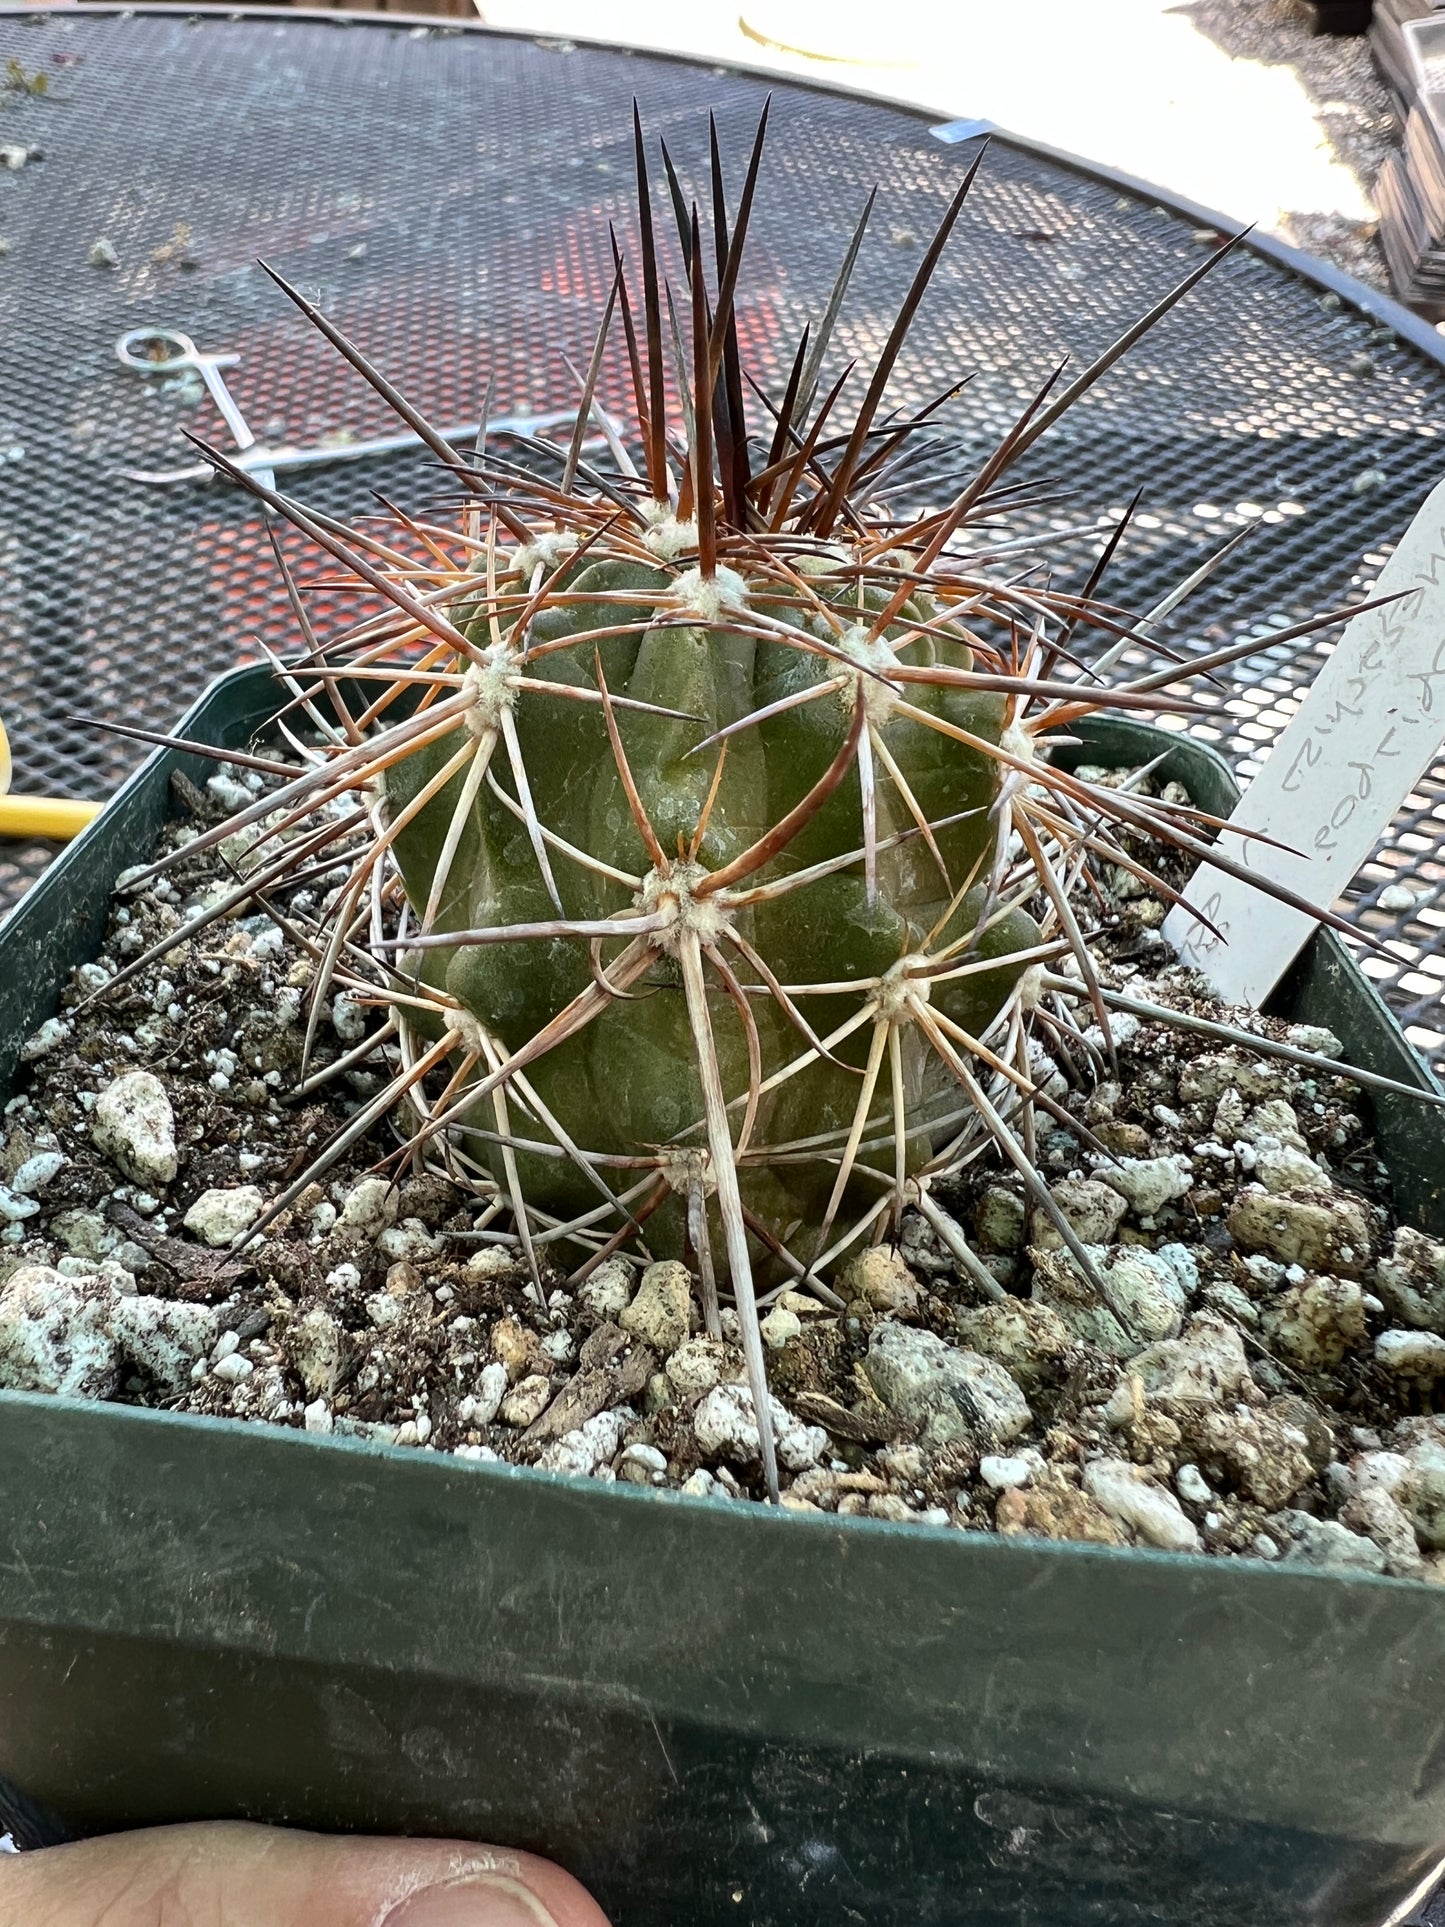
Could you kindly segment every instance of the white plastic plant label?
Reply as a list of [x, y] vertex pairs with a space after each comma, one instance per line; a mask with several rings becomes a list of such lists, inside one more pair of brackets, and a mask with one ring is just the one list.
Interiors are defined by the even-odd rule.
[[[1371, 592], [1372, 597], [1403, 593], [1400, 600], [1365, 611], [1348, 622], [1333, 652], [1233, 813], [1231, 823], [1276, 839], [1288, 849], [1227, 835], [1222, 848], [1254, 875], [1283, 885], [1311, 904], [1328, 909], [1357, 871], [1435, 756], [1445, 735], [1445, 482], [1427, 497]], [[1173, 907], [1163, 929], [1184, 960], [1206, 975], [1226, 1000], [1254, 1007], [1262, 1003], [1316, 926], [1309, 917], [1241, 881], [1202, 864], [1188, 888], [1186, 903]]]

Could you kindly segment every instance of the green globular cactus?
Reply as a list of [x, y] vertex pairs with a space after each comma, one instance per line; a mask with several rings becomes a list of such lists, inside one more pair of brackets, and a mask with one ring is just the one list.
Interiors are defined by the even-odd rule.
[[[777, 1493], [754, 1274], [831, 1296], [828, 1266], [918, 1206], [984, 1293], [1001, 1289], [932, 1198], [933, 1184], [985, 1155], [1013, 1168], [1083, 1270], [1109, 1295], [1032, 1160], [1036, 1112], [1059, 1109], [1033, 1073], [1039, 1036], [1083, 1075], [1108, 1041], [1120, 995], [1099, 983], [1075, 906], [1102, 861], [1172, 893], [1145, 861], [1152, 839], [1236, 875], [1246, 874], [1202, 812], [1072, 775], [1049, 747], [1093, 709], [1177, 709], [1181, 679], [1338, 618], [1181, 659], [1095, 593], [1129, 516], [1110, 531], [1078, 586], [981, 550], [978, 523], [1021, 499], [1011, 464], [1228, 250], [1210, 256], [1065, 386], [1051, 374], [986, 461], [944, 506], [890, 514], [886, 492], [906, 480], [911, 433], [957, 386], [910, 420], [884, 412], [885, 389], [980, 161], [960, 181], [867, 380], [847, 368], [824, 389], [830, 339], [868, 218], [865, 210], [819, 325], [805, 331], [779, 397], [745, 384], [733, 307], [764, 142], [761, 125], [732, 221], [713, 138], [710, 278], [700, 224], [663, 149], [678, 231], [679, 301], [664, 271], [638, 124], [640, 290], [619, 250], [570, 445], [459, 453], [304, 296], [278, 284], [414, 429], [466, 496], [460, 530], [398, 517], [395, 536], [345, 532], [209, 450], [210, 460], [343, 564], [387, 609], [323, 644], [306, 625], [307, 655], [286, 673], [292, 701], [319, 725], [291, 780], [209, 837], [266, 819], [252, 852], [256, 888], [306, 864], [349, 863], [306, 937], [316, 960], [307, 1045], [333, 985], [387, 1013], [370, 1049], [390, 1052], [395, 1073], [252, 1226], [253, 1237], [365, 1133], [391, 1116], [407, 1161], [429, 1163], [478, 1194], [478, 1234], [583, 1276], [616, 1249], [689, 1258], [711, 1331], [729, 1293], [739, 1318], [770, 1492]], [[633, 421], [621, 426], [596, 400], [609, 352], [625, 366]], [[167, 937], [167, 948], [225, 912], [230, 897]], [[836, 412], [849, 386], [863, 387], [845, 427]]]
[[[466, 631], [494, 669], [476, 674], [477, 708], [459, 727], [388, 771], [387, 804], [396, 821], [468, 742], [501, 763], [503, 719], [514, 733], [535, 819], [561, 842], [537, 852], [518, 816], [517, 795], [476, 784], [477, 750], [408, 821], [396, 844], [410, 905], [432, 934], [491, 932], [502, 941], [443, 944], [410, 955], [418, 975], [516, 1053], [631, 949], [628, 989], [527, 1075], [576, 1143], [594, 1154], [647, 1160], [659, 1173], [646, 1234], [653, 1249], [678, 1254], [688, 1244], [688, 1188], [709, 1182], [697, 1162], [705, 1110], [696, 1015], [688, 1006], [682, 952], [695, 944], [706, 977], [706, 1023], [723, 1091], [753, 1097], [732, 1109], [741, 1202], [758, 1225], [826, 1237], [839, 1167], [836, 1143], [807, 1155], [808, 1141], [846, 1134], [898, 1080], [909, 1169], [930, 1157], [936, 1121], [957, 1110], [957, 1085], [922, 1033], [902, 1016], [912, 995], [972, 1036], [986, 1031], [1025, 968], [1013, 955], [1038, 944], [1038, 927], [1021, 907], [995, 904], [978, 930], [1001, 766], [990, 754], [1006, 719], [1003, 695], [925, 682], [910, 685], [904, 714], [886, 678], [900, 663], [970, 673], [973, 655], [936, 600], [918, 591], [878, 637], [870, 630], [891, 599], [882, 568], [860, 582], [826, 556], [795, 583], [765, 564], [703, 581], [695, 565], [652, 562], [644, 548], [695, 550], [696, 532], [673, 524], [648, 529], [635, 557], [569, 559], [520, 586], [515, 565], [497, 597], [540, 604], [521, 639], [503, 617], [495, 644], [484, 613]], [[572, 1216], [597, 1202], [596, 1183], [573, 1161], [515, 1151], [520, 1191], [550, 1212]], [[610, 705], [532, 699], [495, 668], [566, 690], [607, 690]], [[958, 952], [969, 972], [935, 984], [907, 964]], [[929, 726], [934, 718], [981, 743], [974, 749]], [[568, 860], [564, 845], [602, 860], [598, 867]], [[819, 1034], [848, 1029], [824, 1054]]]

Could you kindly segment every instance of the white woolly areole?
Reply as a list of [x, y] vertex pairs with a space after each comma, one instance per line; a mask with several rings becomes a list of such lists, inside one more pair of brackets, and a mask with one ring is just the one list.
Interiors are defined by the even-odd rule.
[[652, 504], [647, 512], [657, 517], [642, 538], [644, 546], [652, 553], [662, 559], [669, 561], [697, 547], [697, 525], [695, 520], [679, 521], [668, 504]]
[[485, 1057], [487, 1034], [479, 1021], [472, 1012], [464, 1008], [446, 1011], [449, 1027], [460, 1033], [460, 1045], [465, 1054]]
[[1008, 724], [1000, 737], [1000, 748], [1010, 755], [1026, 763], [1035, 763], [1039, 757], [1038, 743], [1034, 734], [1018, 722]]
[[468, 731], [478, 739], [499, 727], [502, 713], [514, 707], [518, 696], [518, 654], [506, 639], [488, 646], [481, 661], [471, 661], [462, 679], [461, 692], [471, 703], [463, 718]]
[[746, 609], [748, 602], [747, 585], [740, 575], [724, 565], [719, 565], [712, 578], [704, 578], [698, 568], [690, 569], [677, 576], [671, 586], [672, 593], [680, 607], [695, 613], [706, 622], [716, 622], [723, 608]]
[[651, 941], [671, 956], [676, 954], [684, 933], [694, 933], [704, 946], [714, 942], [730, 926], [730, 913], [714, 896], [698, 897], [694, 893], [698, 885], [711, 874], [704, 866], [695, 862], [676, 862], [667, 873], [654, 869], [649, 872], [635, 901], [646, 915], [664, 918], [664, 929], [651, 935]]
[[530, 577], [539, 565], [548, 571], [553, 570], [576, 550], [578, 543], [577, 534], [566, 530], [543, 532], [516, 549], [512, 557], [513, 566], [525, 577]]
[[879, 728], [891, 718], [898, 694], [886, 679], [898, 665], [898, 658], [887, 638], [870, 639], [869, 627], [857, 623], [834, 644], [859, 667], [850, 671], [839, 664], [846, 681], [840, 694], [843, 706], [851, 718], [860, 688], [862, 692], [868, 723]]
[[913, 1010], [931, 1000], [931, 978], [926, 975], [913, 976], [908, 973], [926, 968], [929, 960], [923, 956], [915, 954], [903, 957], [883, 975], [874, 997], [879, 1017], [895, 1025], [913, 1020]]

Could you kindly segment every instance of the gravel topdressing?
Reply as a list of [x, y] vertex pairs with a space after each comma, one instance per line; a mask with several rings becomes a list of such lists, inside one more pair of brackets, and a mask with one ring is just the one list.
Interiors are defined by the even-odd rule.
[[[1100, 1298], [1013, 1176], [981, 1164], [936, 1198], [935, 1223], [907, 1212], [897, 1242], [856, 1255], [828, 1295], [775, 1289], [763, 1321], [786, 1506], [950, 1527], [1339, 1567], [1445, 1582], [1445, 1420], [1433, 1411], [1445, 1376], [1445, 1246], [1393, 1221], [1387, 1183], [1349, 1083], [1127, 1015], [1114, 1020], [1118, 1077], [1037, 1058], [1034, 1074], [1104, 1150], [1040, 1115], [1039, 1165], [1108, 1288]], [[199, 904], [234, 887], [211, 857], [183, 856], [141, 896], [117, 895], [98, 962], [76, 971], [56, 1015], [30, 1039], [0, 1138], [0, 1385], [216, 1415], [745, 1502], [762, 1496], [759, 1438], [731, 1310], [721, 1340], [701, 1333], [694, 1285], [683, 1265], [607, 1259], [574, 1288], [560, 1270], [536, 1283], [472, 1198], [438, 1171], [374, 1167], [398, 1148], [390, 1126], [371, 1133], [248, 1247], [231, 1243], [382, 1083], [378, 1009], [340, 993], [326, 1007], [299, 1097], [311, 964], [271, 915], [252, 911], [214, 925], [103, 998], [94, 993]], [[1158, 935], [1164, 906], [1123, 871], [1093, 921], [1104, 985], [1245, 1025], [1308, 1050], [1339, 1051], [1329, 1034], [1220, 1010]], [[164, 847], [177, 849], [260, 787], [256, 775], [223, 768], [203, 793], [184, 783]], [[341, 878], [341, 870], [271, 898], [282, 914], [303, 915]]]

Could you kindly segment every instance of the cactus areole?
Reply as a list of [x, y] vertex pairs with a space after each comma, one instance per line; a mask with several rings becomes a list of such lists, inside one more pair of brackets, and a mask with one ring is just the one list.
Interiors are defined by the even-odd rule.
[[[708, 233], [662, 148], [676, 241], [661, 245], [641, 123], [635, 123], [640, 225], [632, 261], [613, 237], [613, 274], [569, 443], [454, 449], [313, 303], [277, 283], [413, 428], [464, 494], [458, 527], [397, 516], [395, 535], [346, 532], [209, 450], [207, 455], [389, 605], [342, 634], [318, 640], [288, 573], [308, 652], [283, 674], [320, 737], [300, 739], [295, 778], [232, 821], [260, 824], [256, 875], [349, 865], [314, 920], [310, 1028], [333, 987], [373, 1007], [395, 1074], [252, 1227], [254, 1236], [364, 1133], [391, 1117], [402, 1141], [393, 1163], [430, 1164], [478, 1195], [477, 1234], [576, 1277], [616, 1250], [687, 1258], [712, 1332], [730, 1295], [740, 1324], [769, 1490], [777, 1493], [754, 1278], [830, 1295], [830, 1266], [895, 1227], [906, 1203], [941, 1222], [929, 1188], [984, 1153], [1012, 1168], [1091, 1278], [1090, 1259], [1033, 1166], [1035, 1112], [1058, 1109], [1031, 1072], [1033, 1034], [1077, 1039], [1081, 1006], [1110, 1048], [1107, 1009], [1071, 899], [1101, 860], [1150, 880], [1148, 838], [1240, 875], [1240, 858], [1199, 810], [1071, 776], [1048, 759], [1047, 743], [1095, 707], [1177, 711], [1182, 678], [1333, 622], [1333, 615], [1186, 662], [1153, 635], [1095, 593], [1130, 517], [1103, 531], [1082, 581], [1063, 580], [995, 540], [999, 510], [1029, 499], [1009, 469], [1228, 249], [1219, 249], [1071, 380], [1052, 370], [987, 460], [941, 505], [896, 512], [926, 419], [959, 393], [956, 379], [912, 419], [885, 407], [888, 380], [984, 157], [962, 175], [872, 369], [834, 368], [833, 336], [869, 217], [866, 206], [821, 319], [804, 331], [782, 392], [770, 397], [743, 369], [734, 303], [764, 147], [765, 113], [731, 214], [714, 134]], [[1000, 1289], [966, 1248], [955, 1253], [985, 1291]], [[597, 400], [621, 385], [627, 420]]]

